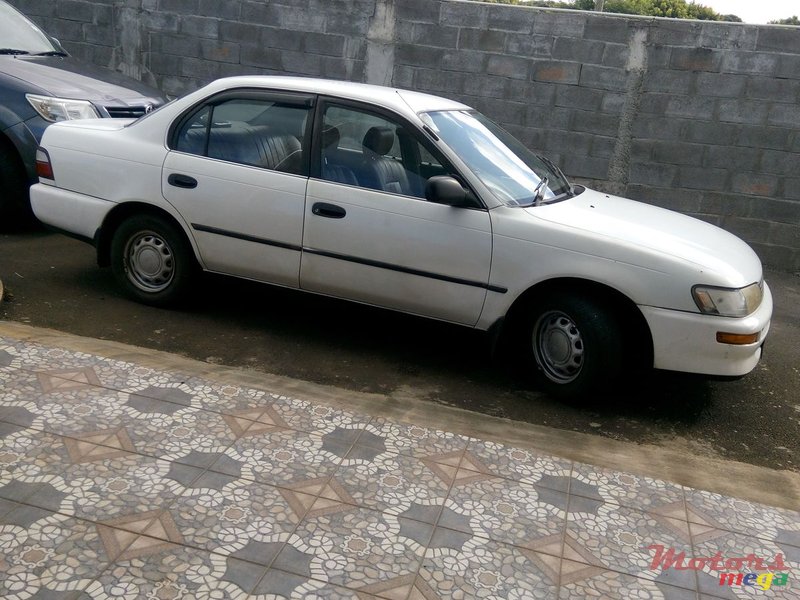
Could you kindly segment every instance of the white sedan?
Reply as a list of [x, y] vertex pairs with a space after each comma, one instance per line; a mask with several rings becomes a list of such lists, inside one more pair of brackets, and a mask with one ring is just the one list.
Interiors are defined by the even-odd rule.
[[770, 324], [773, 302], [758, 257], [743, 241], [720, 229], [687, 216], [573, 185], [553, 163], [535, 154], [481, 114], [455, 101], [415, 92], [343, 82], [285, 77], [236, 77], [215, 82], [138, 120], [93, 120], [58, 123], [47, 128], [37, 157], [40, 182], [30, 191], [35, 215], [44, 223], [95, 244], [100, 265], [110, 265], [120, 284], [138, 301], [164, 306], [184, 296], [201, 269], [365, 303], [504, 334], [545, 388], [560, 396], [582, 396], [642, 366], [723, 376], [743, 376], [757, 365]]

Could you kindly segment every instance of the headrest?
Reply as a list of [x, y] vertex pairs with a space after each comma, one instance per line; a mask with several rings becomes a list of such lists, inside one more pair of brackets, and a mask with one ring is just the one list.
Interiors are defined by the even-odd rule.
[[322, 139], [323, 149], [329, 150], [327, 149], [335, 150], [338, 146], [340, 139], [340, 133], [337, 127], [331, 126], [324, 129], [322, 133]]
[[366, 148], [379, 155], [384, 156], [390, 151], [394, 143], [394, 132], [389, 127], [371, 127], [366, 133], [363, 140], [362, 145]]

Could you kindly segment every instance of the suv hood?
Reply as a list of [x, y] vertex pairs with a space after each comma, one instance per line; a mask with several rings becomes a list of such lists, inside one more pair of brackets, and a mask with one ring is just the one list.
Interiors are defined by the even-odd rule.
[[[762, 276], [761, 262], [753, 250], [742, 240], [730, 233], [698, 219], [643, 203], [586, 189], [578, 196], [558, 203], [524, 209], [532, 216], [567, 227], [584, 231], [598, 237], [598, 249], [604, 247], [603, 241], [614, 240], [617, 247], [634, 246], [639, 249], [649, 249], [650, 253], [689, 264], [707, 277], [716, 275], [716, 281], [706, 279], [706, 283], [734, 287], [744, 286], [759, 281]], [[652, 267], [641, 253], [632, 253], [628, 256], [614, 258], [647, 267]]]
[[127, 106], [140, 105], [148, 102], [157, 105], [163, 104], [165, 100], [159, 91], [123, 74], [78, 60], [72, 57], [42, 57], [20, 55], [0, 57], [0, 71], [39, 88], [50, 95], [63, 98], [88, 100], [100, 106]]

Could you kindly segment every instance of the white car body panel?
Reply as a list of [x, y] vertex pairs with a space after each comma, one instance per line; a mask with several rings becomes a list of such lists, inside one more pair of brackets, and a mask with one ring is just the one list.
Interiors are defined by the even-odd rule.
[[[487, 211], [458, 209], [417, 199], [318, 180], [311, 179], [308, 190], [304, 239], [301, 275], [301, 285], [304, 289], [468, 325], [476, 323], [483, 307], [491, 262], [491, 224]], [[347, 210], [347, 218], [333, 219], [312, 215], [311, 210], [315, 202], [331, 202]], [[325, 256], [322, 252], [391, 265], [407, 272]], [[407, 271], [425, 272], [441, 278], [418, 276]], [[446, 281], [450, 278], [470, 282], [475, 285]]]
[[[171, 151], [167, 156], [161, 178], [163, 195], [183, 217], [195, 240], [201, 263], [209, 270], [296, 288], [299, 284], [300, 250], [302, 243], [304, 202], [308, 178]], [[195, 178], [198, 182], [197, 189], [184, 189], [168, 185], [167, 179], [171, 173], [181, 173]], [[223, 236], [208, 229], [236, 232], [239, 237]]]
[[[418, 113], [433, 110], [466, 110], [463, 104], [429, 95], [351, 83], [284, 77], [241, 77], [219, 80], [135, 122], [106, 120], [76, 121], [54, 124], [47, 129], [41, 145], [48, 151], [56, 179], [32, 186], [31, 197], [34, 212], [42, 222], [92, 240], [110, 211], [119, 203], [142, 202], [167, 212], [180, 224], [205, 269], [409, 312], [487, 330], [500, 321], [520, 296], [535, 285], [555, 279], [582, 279], [615, 289], [637, 306], [653, 335], [655, 367], [720, 375], [740, 375], [749, 372], [758, 361], [771, 316], [772, 298], [766, 283], [761, 307], [745, 318], [701, 315], [690, 293], [694, 285], [739, 288], [762, 280], [761, 264], [754, 252], [739, 238], [701, 221], [648, 205], [587, 190], [569, 200], [527, 208], [506, 206], [487, 189], [450, 148], [428, 136], [486, 205], [484, 210], [455, 208], [413, 198], [169, 151], [167, 142], [170, 125], [195, 104], [216, 93], [239, 88], [258, 88], [335, 96], [368, 103], [396, 113], [422, 130], [423, 122]], [[733, 346], [715, 342], [718, 331], [760, 335], [756, 344]], [[311, 212], [315, 202], [333, 203], [348, 211], [345, 219], [323, 218]], [[196, 190], [181, 190], [165, 183], [172, 172], [190, 175], [200, 182]], [[199, 230], [193, 225], [235, 233], [230, 237]]]
[[40, 216], [40, 220], [48, 225], [92, 241], [114, 204], [105, 200], [40, 183], [35, 185], [36, 190], [31, 195], [32, 205], [36, 214]]
[[[695, 264], [698, 277], [708, 284], [729, 287], [742, 287], [759, 281], [762, 275], [761, 263], [750, 247], [737, 237], [717, 227], [700, 220], [672, 211], [622, 198], [588, 190], [570, 202], [562, 202], [526, 210], [542, 219], [589, 233], [594, 236], [608, 237], [629, 252], [628, 262], [644, 263], [642, 249], [654, 252], [658, 256], [671, 256], [685, 264]], [[694, 308], [692, 303], [687, 309]]]

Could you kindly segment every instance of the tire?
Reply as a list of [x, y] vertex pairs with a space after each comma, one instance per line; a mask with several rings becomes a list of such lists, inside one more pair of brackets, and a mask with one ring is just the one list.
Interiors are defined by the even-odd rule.
[[142, 303], [161, 307], [175, 305], [186, 299], [198, 271], [193, 252], [183, 233], [178, 228], [162, 218], [154, 215], [142, 215], [129, 218], [122, 222], [114, 234], [111, 245], [111, 265], [113, 273], [118, 282], [130, 296]]
[[625, 348], [624, 337], [620, 318], [609, 306], [599, 301], [566, 292], [558, 292], [530, 307], [523, 319], [521, 331], [522, 353], [526, 370], [532, 371], [542, 388], [555, 397], [573, 401], [585, 401], [597, 396], [618, 381], [623, 371]]
[[12, 145], [4, 139], [0, 139], [0, 225], [6, 230], [21, 225], [28, 225], [35, 221], [30, 206], [28, 191], [29, 187], [24, 167]]

